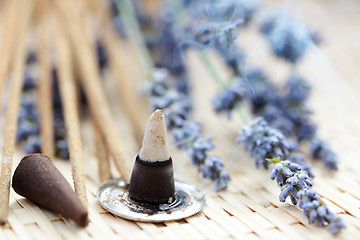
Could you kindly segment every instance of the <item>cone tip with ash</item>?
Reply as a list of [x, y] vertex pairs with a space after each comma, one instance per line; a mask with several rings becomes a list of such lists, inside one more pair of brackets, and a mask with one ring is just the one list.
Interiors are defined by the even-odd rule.
[[170, 157], [168, 146], [166, 128], [163, 111], [159, 109], [152, 113], [148, 121], [143, 140], [143, 144], [139, 154], [140, 159], [146, 161], [152, 162], [161, 161], [167, 161]]

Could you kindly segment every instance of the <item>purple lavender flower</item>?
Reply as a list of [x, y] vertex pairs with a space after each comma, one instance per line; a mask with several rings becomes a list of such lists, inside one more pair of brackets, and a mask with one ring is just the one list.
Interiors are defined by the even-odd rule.
[[[155, 38], [152, 42], [151, 48], [154, 53], [154, 59], [155, 65], [159, 68], [164, 68], [168, 70], [171, 75], [178, 77], [186, 73], [184, 63], [183, 65], [182, 53], [188, 45], [182, 43], [185, 39], [185, 35], [184, 30], [180, 28], [174, 23], [175, 19], [174, 14], [170, 9], [165, 9], [161, 14], [159, 19], [153, 24], [155, 25], [153, 30], [157, 33]], [[187, 80], [186, 78], [181, 80]]]
[[242, 20], [238, 20], [233, 22], [210, 22], [202, 24], [195, 26], [193, 30], [193, 34], [195, 38], [195, 41], [206, 47], [210, 47], [216, 50], [223, 58], [225, 62], [233, 71], [235, 75], [241, 76], [241, 71], [240, 66], [244, 64], [245, 56], [242, 52], [239, 47], [234, 44], [234, 40], [237, 38], [238, 34], [236, 31], [242, 24]]
[[254, 77], [249, 76], [248, 83], [253, 93], [252, 106], [253, 113], [257, 115], [263, 116], [266, 121], [273, 127], [279, 129], [286, 137], [296, 137], [299, 141], [312, 139], [316, 132], [316, 125], [311, 122], [309, 116], [313, 113], [307, 107], [305, 102], [309, 94], [310, 86], [306, 80], [298, 76], [293, 75], [288, 78], [285, 89], [285, 94], [281, 95], [278, 89], [264, 77], [255, 75]]
[[333, 152], [327, 143], [319, 139], [315, 138], [311, 141], [310, 152], [311, 156], [315, 158], [315, 159], [319, 159], [322, 160], [326, 167], [331, 170], [337, 170], [338, 160], [339, 162], [338, 157], [335, 152]]
[[304, 156], [296, 151], [298, 150], [298, 145], [293, 141], [287, 139], [281, 132], [276, 129], [272, 128], [262, 117], [258, 117], [249, 125], [251, 126], [246, 126], [241, 130], [239, 138], [237, 139], [237, 143], [244, 142], [246, 150], [250, 151], [251, 157], [256, 157], [256, 165], [257, 169], [261, 164], [267, 169], [269, 163], [268, 159], [271, 159], [275, 157], [279, 157], [281, 159], [286, 159], [290, 162], [298, 165], [307, 172], [312, 179], [314, 175], [311, 171], [311, 166], [306, 161]]
[[233, 83], [229, 85], [226, 89], [221, 92], [216, 96], [213, 99], [213, 103], [215, 110], [217, 113], [226, 112], [226, 113], [229, 119], [231, 117], [231, 113], [235, 106], [240, 103], [243, 99], [248, 97], [249, 93], [248, 89], [245, 85], [244, 79], [238, 78], [236, 79], [235, 79]]
[[198, 137], [192, 144], [192, 147], [188, 150], [189, 154], [192, 158], [192, 162], [194, 165], [203, 164], [207, 156], [206, 152], [211, 150], [215, 147], [214, 146], [212, 143], [212, 138], [202, 138]]
[[123, 23], [121, 19], [120, 13], [117, 8], [115, 0], [111, 0], [109, 4], [109, 8], [111, 12], [112, 18], [112, 22], [115, 29], [119, 36], [124, 37], [126, 37], [126, 34]]
[[196, 40], [200, 43], [204, 45], [214, 44], [223, 45], [227, 46], [233, 43], [233, 41], [237, 38], [238, 34], [234, 31], [242, 25], [242, 20], [238, 20], [233, 22], [208, 22], [194, 27], [193, 32]]
[[328, 224], [328, 228], [335, 236], [345, 226], [341, 219], [330, 211], [323, 200], [311, 189], [312, 185], [311, 179], [306, 171], [304, 171], [300, 165], [291, 162], [287, 160], [282, 162], [279, 157], [269, 160], [269, 164], [275, 164], [271, 176], [272, 180], [276, 179], [279, 186], [281, 186], [281, 192], [278, 199], [284, 203], [289, 196], [295, 206], [299, 201], [299, 207], [304, 210], [304, 214], [309, 218], [309, 223], [313, 223], [315, 222], [321, 226]]
[[31, 90], [35, 88], [37, 84], [37, 78], [36, 73], [33, 67], [32, 66], [28, 66], [26, 70], [25, 69], [25, 73], [23, 85], [23, 89], [24, 91], [29, 90]]
[[204, 165], [203, 163], [200, 167], [200, 171], [202, 172], [204, 178], [209, 178], [214, 180], [218, 177], [217, 175], [219, 171], [220, 173], [223, 168], [223, 163], [219, 161], [219, 158], [215, 156], [207, 156], [204, 161]]
[[325, 203], [320, 196], [316, 194], [314, 190], [308, 189], [304, 189], [298, 192], [299, 203], [299, 207], [303, 210], [305, 215], [309, 218], [309, 223], [314, 223], [315, 222], [321, 226], [327, 224], [329, 229], [333, 235], [336, 235], [341, 229], [346, 227], [342, 221], [340, 217], [331, 212], [330, 211]]
[[267, 123], [262, 117], [259, 117], [254, 120], [250, 126], [246, 126], [241, 130], [240, 136], [237, 140], [237, 143], [244, 142], [246, 150], [250, 151], [251, 157], [256, 157], [256, 165], [257, 169], [262, 164], [267, 170], [268, 166], [268, 162], [266, 159], [277, 157], [284, 159], [289, 153], [289, 146], [287, 141], [282, 133], [277, 130], [270, 127]]
[[25, 153], [29, 154], [36, 153], [41, 153], [41, 140], [39, 135], [31, 134], [33, 135], [30, 135], [25, 139], [21, 142], [21, 145], [25, 152]]
[[36, 51], [30, 50], [27, 55], [26, 61], [26, 65], [30, 65], [36, 62], [37, 60], [37, 55]]
[[36, 153], [40, 152], [41, 142], [39, 136], [40, 133], [39, 118], [37, 106], [37, 99], [33, 96], [35, 96], [35, 90], [37, 82], [36, 77], [36, 73], [34, 68], [32, 64], [34, 63], [35, 59], [30, 59], [28, 65], [25, 70], [24, 82], [18, 118], [18, 125], [16, 135], [16, 141], [21, 144], [22, 147], [26, 153]]
[[296, 127], [294, 122], [286, 116], [286, 115], [281, 107], [281, 104], [269, 102], [261, 109], [261, 111], [257, 114], [263, 117], [273, 128], [277, 129], [282, 132], [285, 136], [289, 137], [290, 136], [294, 136]]
[[294, 64], [303, 57], [306, 51], [311, 44], [318, 43], [316, 35], [311, 31], [301, 22], [286, 16], [283, 14], [278, 14], [268, 17], [265, 21], [261, 27], [261, 31], [266, 37], [269, 42], [271, 47], [273, 51], [277, 57], [282, 58]]
[[53, 89], [53, 109], [54, 113], [53, 120], [54, 125], [55, 145], [55, 152], [56, 156], [58, 156], [64, 159], [69, 159], [69, 154], [67, 142], [66, 137], [66, 131], [63, 113], [63, 110], [61, 98], [58, 82], [58, 78], [57, 69], [53, 69], [52, 73]]
[[303, 170], [307, 172], [310, 178], [314, 178], [316, 176], [312, 173], [311, 168], [312, 166], [307, 162], [304, 155], [298, 152], [289, 152], [291, 153], [287, 156], [287, 160], [288, 160], [293, 163], [295, 163], [301, 166]]
[[297, 203], [297, 194], [300, 190], [308, 188], [312, 186], [311, 178], [308, 175], [307, 171], [304, 171], [300, 165], [291, 162], [287, 160], [281, 162], [279, 156], [269, 161], [271, 165], [272, 164], [276, 163], [276, 164], [271, 174], [271, 178], [273, 181], [276, 177], [277, 183], [281, 188], [281, 192], [279, 198], [280, 202], [285, 202], [286, 198], [289, 197], [294, 205], [298, 204]]
[[55, 140], [55, 145], [56, 150], [55, 152], [56, 156], [58, 156], [64, 159], [69, 159], [69, 155], [68, 144], [66, 140], [66, 139], [59, 138]]
[[252, 96], [251, 100], [252, 112], [256, 114], [261, 109], [270, 102], [274, 102], [277, 96], [277, 90], [273, 84], [269, 81], [267, 76], [264, 71], [257, 67], [249, 67], [244, 72], [244, 77], [246, 80], [250, 90]]
[[286, 88], [287, 92], [282, 101], [282, 106], [285, 117], [290, 120], [294, 123], [294, 132], [297, 137], [300, 141], [306, 139], [304, 140], [309, 140], [313, 138], [315, 134], [317, 129], [315, 124], [311, 123], [309, 117], [312, 113], [312, 111], [308, 109], [306, 103], [311, 87], [309, 83], [303, 78], [297, 75], [291, 75], [287, 80], [286, 84]]
[[169, 87], [167, 81], [166, 81], [169, 77], [169, 73], [166, 69], [162, 68], [157, 68], [157, 69], [153, 71], [152, 76], [149, 83], [146, 84], [144, 88], [144, 92], [149, 94], [152, 96], [160, 96], [164, 95]]
[[307, 80], [302, 77], [298, 75], [292, 75], [287, 79], [286, 83], [287, 95], [286, 93], [285, 99], [291, 100], [292, 101], [301, 102], [307, 100], [311, 89], [311, 85], [310, 84]]
[[184, 149], [185, 150], [189, 148], [189, 144], [197, 139], [200, 134], [201, 130], [200, 123], [196, 121], [193, 121], [185, 120], [182, 126], [177, 128], [172, 128], [171, 132], [173, 136], [173, 143], [179, 147], [180, 149]]
[[[167, 125], [170, 129], [182, 127], [187, 119], [191, 108], [191, 104], [188, 96], [183, 93], [179, 91], [168, 83], [172, 80], [169, 70], [168, 72], [165, 68], [160, 68], [153, 71], [153, 77], [151, 83], [146, 86], [145, 91], [151, 95], [150, 102], [153, 110], [158, 109], [162, 109], [166, 117], [165, 121]], [[181, 135], [178, 131], [177, 136], [178, 137]]]
[[245, 60], [245, 56], [239, 47], [234, 44], [234, 40], [238, 37], [238, 30], [246, 24], [250, 19], [256, 8], [255, 6], [244, 1], [229, 1], [225, 3], [212, 2], [206, 5], [202, 1], [188, 9], [189, 23], [187, 27], [190, 39], [200, 45], [204, 48], [213, 48], [221, 55], [225, 62], [233, 71], [237, 76], [241, 76], [241, 68]]
[[215, 190], [218, 191], [226, 189], [228, 185], [228, 183], [231, 179], [230, 175], [229, 174], [229, 173], [223, 171], [219, 174], [221, 175], [215, 180]]
[[96, 43], [96, 51], [98, 64], [100, 71], [104, 71], [108, 64], [108, 57], [105, 49], [103, 44], [99, 39]]

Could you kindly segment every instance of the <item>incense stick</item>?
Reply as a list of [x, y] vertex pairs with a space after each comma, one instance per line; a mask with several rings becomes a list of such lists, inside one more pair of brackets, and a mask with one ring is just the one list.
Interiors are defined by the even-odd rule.
[[66, 21], [75, 54], [78, 58], [78, 63], [81, 70], [82, 76], [81, 80], [93, 115], [99, 126], [114, 159], [115, 164], [118, 170], [124, 179], [129, 179], [129, 170], [127, 165], [123, 158], [123, 155], [120, 147], [121, 145], [116, 133], [115, 127], [107, 101], [100, 82], [99, 76], [100, 76], [98, 68], [96, 64], [96, 59], [90, 43], [86, 36], [80, 17], [76, 15], [75, 10], [79, 10], [71, 7], [70, 1], [66, 1], [58, 0], [57, 2], [58, 6]]
[[7, 74], [10, 68], [10, 64], [12, 60], [13, 56], [13, 50], [15, 46], [16, 32], [16, 27], [18, 23], [17, 12], [17, 6], [12, 0], [7, 3], [7, 8], [5, 9], [4, 24], [3, 23], [4, 28], [2, 34], [2, 39], [0, 49], [1, 54], [0, 69], [0, 113], [2, 109], [3, 90]]
[[82, 145], [80, 130], [80, 123], [78, 117], [76, 91], [73, 75], [70, 48], [65, 37], [64, 31], [61, 31], [62, 25], [57, 21], [56, 49], [57, 51], [59, 75], [59, 86], [63, 108], [63, 112], [67, 133], [67, 137], [69, 148], [70, 159], [75, 191], [84, 205], [87, 208], [87, 200], [83, 158]]
[[107, 147], [107, 145], [103, 144], [104, 140], [103, 136], [102, 136], [98, 126], [95, 125], [97, 124], [93, 121], [95, 140], [95, 154], [98, 161], [98, 166], [100, 182], [104, 182], [112, 177], [111, 175], [109, 157], [109, 150]]
[[54, 129], [53, 118], [52, 95], [52, 84], [50, 50], [50, 46], [48, 45], [49, 39], [49, 31], [48, 19], [43, 19], [40, 26], [38, 30], [39, 48], [38, 46], [39, 58], [39, 85], [38, 83], [39, 101], [38, 101], [40, 120], [40, 131], [42, 142], [41, 151], [51, 159], [54, 155], [55, 146], [54, 145]]
[[[123, 41], [117, 37], [114, 29], [112, 25], [108, 11], [104, 11], [99, 13], [100, 16], [101, 26], [106, 28], [105, 29], [104, 39], [105, 43], [106, 51], [111, 61], [109, 61], [112, 72], [114, 72], [114, 78], [119, 90], [121, 99], [124, 104], [123, 105], [129, 119], [132, 124], [137, 142], [138, 146], [141, 146], [144, 129], [145, 122], [141, 120], [146, 118], [144, 117], [142, 118], [138, 116], [139, 114], [136, 110], [140, 105], [138, 99], [137, 92], [134, 88], [130, 83], [131, 76], [130, 69], [126, 65], [126, 60], [124, 54], [118, 54], [118, 52], [124, 52], [124, 44], [118, 44], [118, 41]], [[101, 7], [101, 2], [97, 1], [95, 3], [99, 5], [96, 7]]]
[[15, 10], [16, 15], [21, 16], [18, 28], [17, 26], [18, 31], [14, 58], [14, 62], [11, 80], [10, 95], [8, 101], [9, 104], [5, 120], [3, 153], [2, 157], [1, 170], [0, 193], [0, 224], [5, 224], [6, 223], [9, 210], [9, 196], [12, 162], [15, 149], [15, 138], [17, 127], [18, 117], [18, 113], [20, 105], [20, 98], [22, 87], [23, 78], [26, 55], [27, 26], [30, 19], [32, 8], [32, 0], [26, 0], [24, 1], [14, 1], [15, 6], [19, 6], [19, 10]]

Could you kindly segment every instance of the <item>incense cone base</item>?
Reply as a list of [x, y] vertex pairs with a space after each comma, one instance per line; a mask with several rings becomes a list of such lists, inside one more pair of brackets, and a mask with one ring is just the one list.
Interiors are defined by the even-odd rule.
[[129, 194], [131, 198], [137, 201], [143, 202], [156, 203], [170, 203], [174, 198], [175, 190], [172, 159], [164, 161], [152, 162], [141, 160], [137, 155], [134, 165], [130, 182], [129, 190]]
[[41, 154], [29, 154], [23, 158], [14, 172], [12, 185], [15, 192], [37, 204], [61, 215], [66, 218], [69, 218], [73, 220], [80, 226], [85, 227], [88, 223], [88, 214], [87, 210], [83, 205], [80, 200], [74, 192], [69, 184], [63, 176], [53, 164], [49, 158]]

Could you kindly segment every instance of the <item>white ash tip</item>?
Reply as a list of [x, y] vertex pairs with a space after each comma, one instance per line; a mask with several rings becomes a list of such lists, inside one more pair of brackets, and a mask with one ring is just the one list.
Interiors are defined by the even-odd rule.
[[166, 128], [163, 111], [159, 109], [152, 113], [148, 121], [143, 140], [143, 144], [139, 154], [140, 159], [146, 161], [154, 162], [161, 161], [167, 161], [170, 157], [168, 146]]

